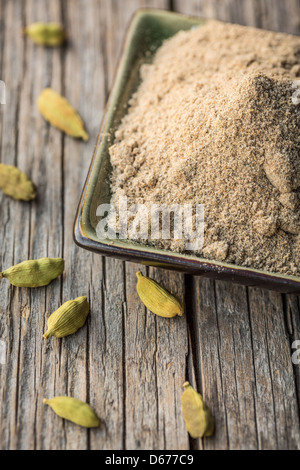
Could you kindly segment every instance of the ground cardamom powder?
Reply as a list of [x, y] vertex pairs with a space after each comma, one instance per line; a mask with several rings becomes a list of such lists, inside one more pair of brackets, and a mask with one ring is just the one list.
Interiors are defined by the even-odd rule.
[[[300, 37], [228, 24], [212, 20], [197, 28], [186, 32], [180, 32], [162, 45], [151, 64], [144, 64], [141, 69], [142, 83], [130, 101], [130, 108], [116, 133], [110, 152], [113, 169], [111, 184], [114, 203], [122, 195], [127, 195], [129, 203], [155, 204], [205, 204], [205, 244], [198, 256], [286, 274], [300, 275], [300, 105], [293, 103], [293, 82], [300, 78]], [[155, 246], [178, 252], [184, 252], [185, 245], [183, 240], [156, 240]]]

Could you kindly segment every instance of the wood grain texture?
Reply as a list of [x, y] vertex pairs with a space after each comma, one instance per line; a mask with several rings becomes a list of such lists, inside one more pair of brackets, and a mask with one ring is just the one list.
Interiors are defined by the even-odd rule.
[[204, 18], [213, 18], [249, 26], [259, 27], [277, 31], [283, 31], [296, 34], [299, 34], [300, 28], [300, 4], [299, 0], [287, 0], [283, 1], [277, 0], [192, 0], [186, 1], [178, 0], [174, 0], [173, 5], [176, 10], [183, 13], [200, 16]]
[[[140, 266], [94, 255], [76, 247], [72, 238], [73, 220], [95, 143], [105, 103], [121, 48], [125, 30], [134, 11], [140, 7], [172, 8], [188, 13], [292, 32], [299, 32], [300, 1], [242, 0], [203, 1], [132, 0], [0, 0], [0, 78], [6, 82], [8, 104], [0, 106], [0, 162], [17, 165], [38, 183], [38, 199], [30, 204], [16, 202], [0, 194], [0, 262], [3, 269], [25, 259], [46, 256], [63, 256], [66, 260], [66, 274], [48, 287], [34, 290], [13, 288], [2, 280], [0, 294], [0, 449], [7, 449], [261, 449], [300, 449], [299, 415], [300, 367], [291, 363], [292, 343], [300, 338], [299, 298], [198, 278], [152, 268], [143, 270], [181, 298], [186, 306], [184, 316], [173, 321], [157, 318], [144, 309], [137, 297], [135, 273]], [[41, 90], [47, 85], [63, 93], [80, 112], [91, 137], [88, 144], [73, 140], [46, 124], [37, 111], [36, 100]], [[181, 385], [187, 378], [201, 391], [216, 417], [216, 435], [203, 441], [190, 440], [186, 433], [180, 409]], [[48, 316], [63, 302], [81, 295], [88, 295], [92, 310], [86, 326], [75, 335], [61, 340], [42, 341]], [[89, 402], [103, 420], [100, 429], [88, 431], [60, 419], [42, 403], [42, 398], [57, 395], [71, 395]], [[38, 20], [63, 22], [70, 38], [67, 47], [53, 50], [40, 48], [20, 34], [21, 27]]]

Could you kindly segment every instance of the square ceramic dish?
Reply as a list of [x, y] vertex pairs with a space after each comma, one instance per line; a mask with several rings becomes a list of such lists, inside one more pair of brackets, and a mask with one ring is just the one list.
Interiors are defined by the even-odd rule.
[[110, 181], [111, 167], [108, 149], [114, 137], [114, 133], [127, 110], [128, 100], [139, 85], [139, 69], [142, 63], [149, 62], [162, 42], [176, 33], [180, 30], [186, 30], [204, 23], [204, 20], [161, 10], [142, 9], [137, 11], [133, 18], [127, 33], [121, 58], [106, 109], [86, 182], [79, 205], [75, 222], [74, 235], [75, 242], [81, 247], [103, 255], [141, 263], [146, 265], [166, 268], [217, 279], [233, 281], [240, 284], [264, 287], [286, 293], [300, 293], [300, 277], [293, 277], [271, 273], [224, 263], [207, 260], [190, 255], [174, 253], [142, 245], [129, 241], [114, 240], [113, 245], [110, 240], [98, 240], [96, 233], [96, 228], [99, 218], [95, 215], [98, 205], [110, 202]]

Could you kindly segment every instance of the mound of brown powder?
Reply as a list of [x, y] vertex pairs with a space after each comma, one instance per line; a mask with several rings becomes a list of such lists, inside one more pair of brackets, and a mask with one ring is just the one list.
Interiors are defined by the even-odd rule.
[[[128, 203], [205, 204], [205, 244], [199, 256], [277, 272], [300, 275], [300, 106], [292, 103], [293, 83], [300, 75], [300, 38], [291, 36], [211, 21], [205, 25], [187, 32], [181, 32], [163, 44], [151, 65], [144, 65], [141, 70], [142, 83], [130, 102], [130, 109], [121, 124], [110, 152], [113, 169], [112, 183], [113, 201], [117, 201], [120, 195], [128, 195]], [[184, 243], [179, 240], [160, 240], [154, 245], [178, 252], [184, 251]]]

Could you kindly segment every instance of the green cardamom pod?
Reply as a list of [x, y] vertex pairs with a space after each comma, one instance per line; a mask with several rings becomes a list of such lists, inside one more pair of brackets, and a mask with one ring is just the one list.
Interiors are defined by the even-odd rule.
[[64, 29], [60, 24], [56, 23], [47, 23], [37, 22], [28, 26], [24, 29], [24, 33], [33, 40], [36, 44], [40, 45], [53, 47], [62, 45], [66, 39], [66, 33]]
[[195, 391], [191, 385], [187, 381], [183, 386], [185, 390], [182, 395], [182, 400], [181, 398], [183, 417], [185, 422], [186, 428], [192, 438], [198, 438], [207, 437], [211, 436], [214, 432], [214, 419], [209, 408], [204, 401], [201, 395]]
[[43, 117], [54, 126], [69, 135], [75, 138], [81, 138], [85, 141], [87, 141], [89, 137], [86, 131], [85, 131], [83, 122], [80, 116], [65, 98], [50, 88], [47, 88], [42, 91], [38, 99], [37, 104], [39, 110]]
[[43, 403], [50, 406], [57, 415], [62, 418], [70, 421], [74, 423], [83, 427], [90, 428], [97, 427], [100, 425], [100, 421], [95, 412], [88, 404], [72, 397], [63, 396], [61, 397], [57, 397], [50, 399], [44, 399]]
[[46, 286], [64, 272], [64, 260], [60, 258], [41, 258], [43, 259], [25, 261], [10, 268], [0, 273], [0, 278], [5, 278], [13, 285], [19, 287], [26, 287], [33, 288]]
[[176, 316], [182, 316], [183, 312], [183, 307], [179, 300], [163, 288], [154, 280], [144, 276], [141, 272], [137, 273], [138, 282], [136, 287], [139, 296], [144, 305], [153, 313], [159, 316], [167, 318], [172, 318]]
[[35, 199], [37, 192], [36, 187], [26, 174], [17, 168], [17, 167], [4, 164], [0, 164], [0, 188], [3, 193], [17, 200], [21, 200], [28, 201]]
[[89, 312], [89, 305], [87, 297], [83, 296], [70, 301], [65, 302], [62, 306], [51, 315], [50, 316], [47, 322], [48, 329], [47, 331], [43, 336], [45, 340], [52, 336], [60, 338], [73, 334], [85, 324], [86, 319]]

